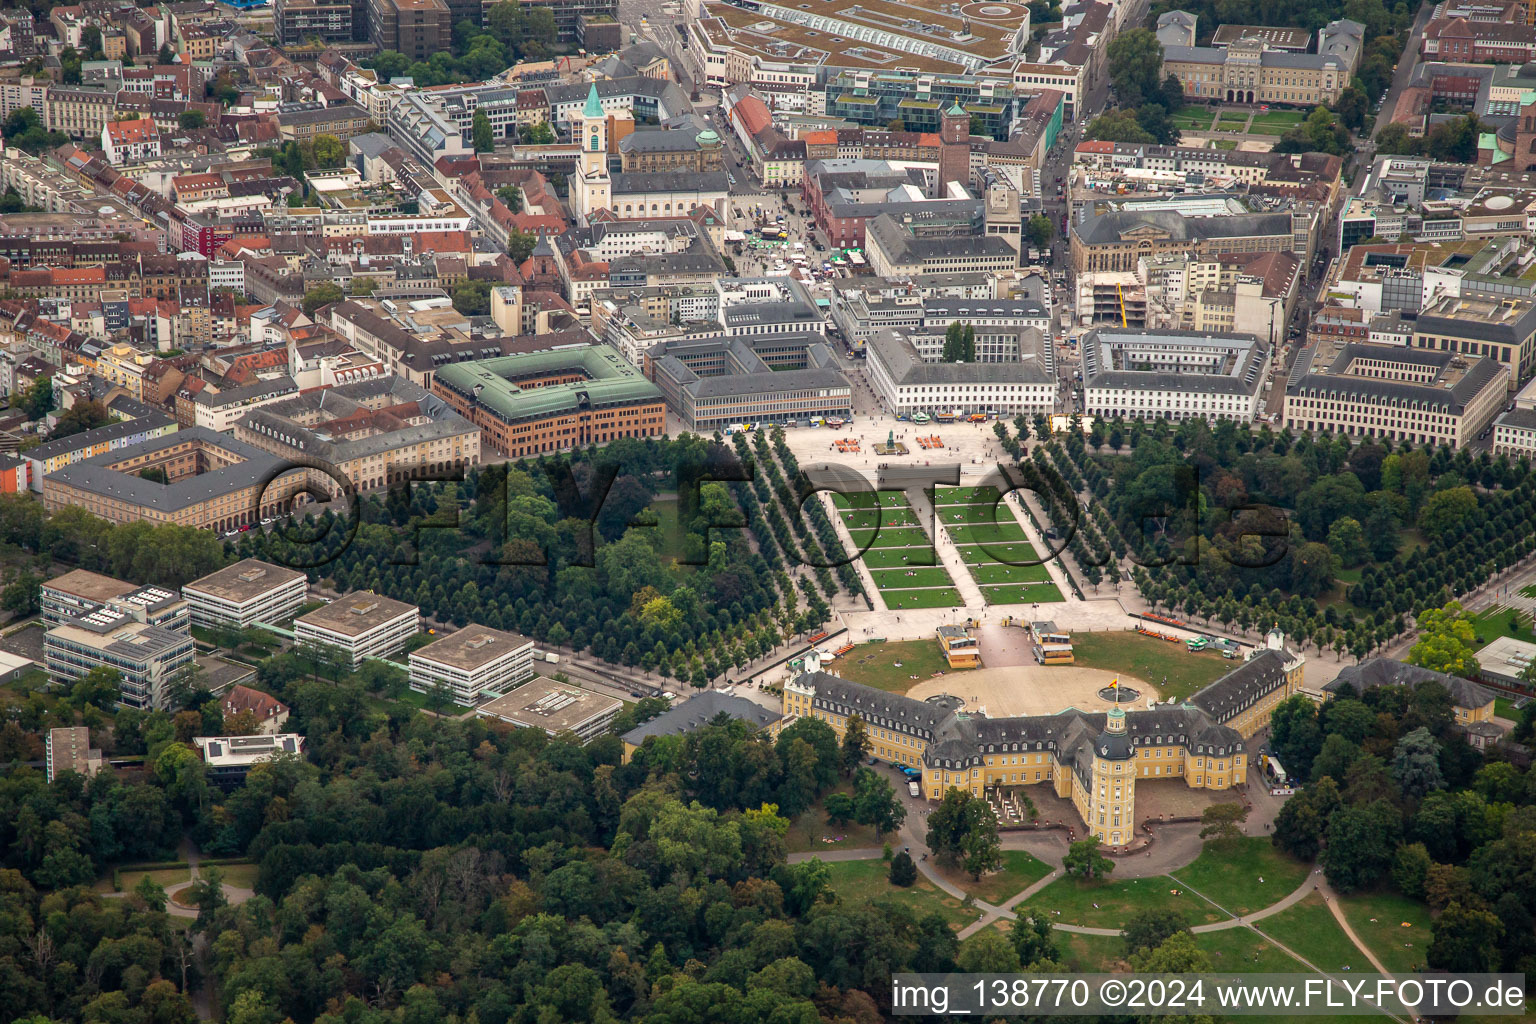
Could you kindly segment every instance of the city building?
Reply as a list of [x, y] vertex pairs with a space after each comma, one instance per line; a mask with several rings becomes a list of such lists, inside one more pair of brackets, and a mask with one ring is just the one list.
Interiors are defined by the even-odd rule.
[[1076, 272], [1135, 271], [1139, 260], [1170, 254], [1194, 253], [1205, 255], [1228, 253], [1291, 252], [1301, 257], [1308, 252], [1310, 217], [1294, 212], [1251, 212], [1235, 199], [1222, 196], [1203, 196], [1128, 203], [1102, 212], [1089, 212], [1070, 226], [1071, 259]]
[[359, 491], [372, 490], [412, 479], [459, 474], [480, 463], [480, 434], [476, 426], [452, 410], [445, 400], [402, 378], [390, 376], [324, 388], [270, 403], [250, 411], [235, 427], [235, 438], [286, 460], [315, 460], [329, 468], [333, 490], [343, 478]]
[[453, 16], [448, 4], [441, 0], [363, 0], [368, 39], [380, 49], [396, 51], [415, 61], [426, 61], [439, 52], [449, 52], [452, 44]]
[[643, 356], [644, 375], [656, 385], [668, 404], [690, 429], [711, 432], [733, 422], [784, 422], [815, 417], [850, 417], [852, 413], [852, 388], [821, 334], [812, 331], [735, 336], [715, 334], [682, 337], [653, 345]]
[[258, 722], [258, 732], [269, 735], [280, 733], [289, 716], [289, 707], [269, 694], [243, 685], [235, 685], [225, 692], [220, 702], [220, 708], [227, 721], [235, 716], [249, 713]]
[[1017, 246], [997, 235], [973, 233], [969, 231], [927, 234], [920, 225], [910, 225], [897, 221], [890, 213], [883, 213], [866, 224], [866, 250], [871, 270], [882, 278], [898, 278], [937, 274], [957, 274], [1009, 270], [1019, 265]]
[[161, 155], [161, 141], [159, 129], [151, 118], [130, 120], [110, 121], [103, 126], [100, 139], [102, 149], [109, 163], [116, 165], [141, 162], [157, 158]]
[[[226, 532], [288, 513], [294, 498], [312, 493], [309, 472], [228, 436], [192, 426], [155, 440], [147, 441], [69, 465], [44, 477], [42, 491], [45, 510], [51, 511], [75, 505], [111, 522], [173, 523]], [[145, 470], [164, 473], [165, 483], [142, 476]]]
[[1412, 343], [1415, 348], [1463, 355], [1470, 361], [1486, 357], [1502, 365], [1507, 372], [1504, 382], [1509, 388], [1528, 378], [1536, 367], [1536, 302], [1529, 298], [1479, 298], [1445, 295], [1427, 304], [1415, 319]]
[[665, 403], [661, 392], [615, 349], [606, 345], [583, 346], [446, 365], [437, 370], [431, 389], [455, 411], [482, 430], [482, 443], [511, 458], [612, 441], [621, 437], [656, 437], [665, 431]]
[[44, 664], [52, 682], [67, 686], [97, 668], [111, 669], [120, 675], [119, 705], [140, 710], [171, 710], [171, 684], [193, 667], [194, 642], [190, 634], [140, 622], [115, 609], [102, 608], [47, 631], [44, 637]]
[[1027, 786], [1045, 783], [1058, 798], [1072, 800], [1090, 834], [1111, 846], [1129, 845], [1137, 827], [1135, 803], [1137, 786], [1152, 780], [1178, 780], [1191, 789], [1228, 790], [1245, 784], [1249, 765], [1247, 739], [1267, 725], [1275, 704], [1301, 690], [1303, 657], [1286, 648], [1277, 630], [1249, 660], [1191, 696], [1187, 703], [1127, 711], [1117, 706], [1105, 713], [1086, 713], [1071, 707], [1053, 715], [994, 718], [968, 713], [959, 698], [942, 696], [921, 701], [868, 687], [819, 670], [818, 657], [808, 655], [804, 670], [786, 682], [783, 692], [783, 721], [809, 716], [824, 722], [841, 738], [851, 717], [859, 717], [872, 735], [871, 756], [923, 770], [922, 795], [936, 802], [953, 786], [979, 797], [996, 790], [1028, 793]]
[[181, 593], [189, 608], [192, 623], [204, 627], [228, 626], [242, 628], [258, 623], [279, 624], [293, 616], [304, 602], [308, 583], [306, 573], [251, 558], [246, 558], [183, 586]]
[[767, 730], [770, 737], [776, 736], [781, 724], [786, 723], [786, 716], [746, 698], [710, 689], [699, 692], [660, 715], [623, 734], [621, 738], [624, 745], [624, 762], [628, 763], [648, 738], [685, 735], [713, 721], [721, 714], [745, 722], [755, 730]]
[[68, 466], [119, 450], [125, 449], [173, 435], [177, 429], [176, 421], [162, 412], [147, 409], [145, 414], [41, 443], [19, 454], [29, 465], [28, 479], [33, 490], [40, 492], [45, 478]]
[[355, 18], [360, 13], [352, 0], [273, 0], [273, 22], [278, 45], [286, 47], [300, 46], [314, 39], [324, 43], [355, 41], [354, 29], [367, 27], [355, 24]]
[[1250, 423], [1258, 413], [1273, 352], [1268, 345], [1251, 335], [1220, 335], [1181, 331], [1130, 330], [1100, 326], [1081, 339], [1084, 405], [1086, 414], [1106, 418], [1230, 419]]
[[476, 624], [471, 624], [410, 653], [408, 659], [410, 687], [417, 692], [430, 693], [441, 688], [451, 692], [453, 701], [463, 706], [473, 706], [492, 696], [497, 696], [528, 681], [535, 675], [533, 641], [525, 637]]
[[86, 778], [93, 777], [100, 769], [103, 763], [102, 750], [90, 746], [89, 728], [82, 726], [48, 729], [45, 745], [46, 780], [51, 785], [62, 772], [74, 772]]
[[295, 618], [293, 626], [296, 641], [302, 643], [327, 644], [346, 652], [354, 669], [368, 658], [385, 659], [401, 650], [407, 641], [419, 631], [420, 615], [416, 606], [367, 592], [354, 592]]
[[1365, 27], [1355, 21], [1335, 20], [1318, 32], [1318, 53], [1295, 52], [1290, 39], [1277, 37], [1271, 31], [1251, 29], [1213, 38], [1213, 46], [1165, 46], [1162, 77], [1177, 77], [1187, 98], [1243, 104], [1333, 105], [1349, 84], [1363, 53]]
[[552, 737], [568, 732], [573, 733], [583, 744], [608, 731], [623, 706], [622, 701], [572, 684], [538, 676], [518, 688], [479, 707], [476, 713], [481, 717], [523, 728], [538, 728]]
[[1284, 402], [1284, 425], [1291, 430], [1319, 430], [1359, 437], [1380, 437], [1419, 444], [1442, 444], [1461, 447], [1478, 438], [1506, 403], [1510, 370], [1489, 357], [1464, 355], [1452, 351], [1352, 342], [1312, 345], [1296, 353]]
[[1377, 657], [1342, 667], [1336, 677], [1322, 688], [1326, 698], [1335, 698], [1349, 692], [1361, 697], [1370, 689], [1381, 686], [1402, 686], [1415, 687], [1422, 683], [1432, 682], [1444, 687], [1451, 697], [1454, 719], [1458, 725], [1489, 721], [1495, 714], [1494, 706], [1495, 692], [1487, 687], [1471, 680], [1386, 658]]
[[1010, 416], [1052, 412], [1055, 408], [1057, 384], [1050, 338], [1034, 328], [1025, 328], [1020, 335], [1018, 356], [1008, 361], [945, 363], [936, 358], [924, 359], [906, 332], [888, 329], [873, 333], [865, 343], [867, 380], [885, 411], [895, 415], [960, 411]]
[[39, 587], [40, 614], [44, 623], [52, 625], [62, 624], [104, 608], [113, 610], [147, 624], [183, 632], [191, 625], [188, 604], [168, 589], [153, 585], [140, 586], [78, 568], [46, 582]]
[[193, 737], [193, 741], [207, 766], [206, 774], [207, 780], [222, 789], [229, 790], [241, 785], [253, 767], [283, 756], [303, 757], [306, 738], [301, 734], [277, 733], [252, 736]]

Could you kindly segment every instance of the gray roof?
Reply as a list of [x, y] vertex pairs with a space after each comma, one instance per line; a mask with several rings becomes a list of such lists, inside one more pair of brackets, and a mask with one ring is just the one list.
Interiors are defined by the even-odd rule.
[[149, 411], [139, 418], [116, 422], [40, 444], [21, 454], [40, 463], [56, 456], [120, 438], [134, 435], [149, 429], [170, 425], [175, 421], [164, 413]]
[[1527, 430], [1536, 429], [1536, 409], [1523, 407], [1516, 408], [1497, 417], [1495, 421], [1495, 425]]
[[1457, 360], [1466, 361], [1471, 358], [1451, 352], [1402, 346], [1386, 346], [1367, 343], [1351, 343], [1339, 347], [1337, 356], [1327, 368], [1313, 368], [1318, 355], [1318, 346], [1309, 346], [1298, 353], [1291, 372], [1286, 394], [1301, 397], [1339, 397], [1347, 400], [1413, 403], [1419, 407], [1458, 414], [1505, 370], [1502, 364], [1487, 357], [1478, 357], [1450, 387], [1444, 386], [1438, 373], [1431, 382], [1423, 383], [1344, 373], [1352, 360], [1388, 350], [1391, 360], [1444, 370]]
[[624, 172], [611, 175], [611, 193], [615, 196], [626, 194], [645, 194], [663, 192], [701, 193], [718, 192], [724, 195], [729, 189], [727, 174], [723, 171], [714, 171], [701, 173], [689, 171], [659, 171], [655, 172]]
[[1127, 234], [1140, 227], [1149, 226], [1159, 229], [1174, 241], [1187, 241], [1281, 235], [1289, 236], [1292, 232], [1292, 219], [1289, 213], [1244, 214], [1206, 217], [1188, 217], [1175, 210], [1119, 210], [1090, 215], [1072, 225], [1073, 234], [1085, 244], [1105, 244], [1122, 242]]
[[638, 746], [651, 736], [668, 736], [685, 734], [711, 722], [718, 715], [725, 714], [731, 718], [745, 721], [757, 728], [768, 726], [782, 718], [780, 714], [745, 698], [712, 690], [705, 690], [658, 716], [623, 734], [622, 739], [627, 743]]
[[[1229, 394], [1253, 396], [1263, 386], [1263, 367], [1269, 356], [1269, 347], [1250, 335], [1218, 335], [1201, 332], [1100, 327], [1092, 330], [1082, 339], [1082, 370], [1085, 389], [1156, 390]], [[1160, 339], [1206, 343], [1215, 351], [1225, 345], [1242, 353], [1230, 372], [1208, 372], [1188, 367], [1180, 371], [1116, 369], [1104, 351], [1108, 345], [1133, 344], [1143, 341], [1153, 345]]]
[[1284, 685], [1287, 660], [1281, 652], [1266, 648], [1230, 672], [1197, 691], [1189, 701], [1218, 722], [1225, 722], [1269, 693]]
[[[334, 386], [253, 409], [240, 423], [241, 428], [266, 435], [308, 456], [338, 464], [358, 458], [382, 454], [422, 442], [478, 432], [478, 428], [451, 409], [443, 399], [402, 378], [391, 377]], [[325, 430], [325, 422], [352, 415], [365, 408], [377, 408], [379, 399], [387, 399], [389, 406], [417, 402], [422, 414], [432, 417], [430, 422], [353, 438], [334, 436]]]
[[1448, 690], [1456, 706], [1469, 709], [1481, 708], [1494, 700], [1494, 693], [1486, 687], [1467, 679], [1385, 658], [1370, 658], [1356, 665], [1342, 668], [1334, 680], [1324, 685], [1323, 690], [1337, 694], [1346, 684], [1361, 694], [1374, 687], [1393, 685], [1414, 687], [1424, 682], [1438, 682]]
[[[924, 361], [905, 333], [892, 329], [875, 332], [865, 341], [869, 358], [878, 360], [898, 386], [912, 386], [929, 384], [1008, 383], [1049, 383], [1053, 377], [1041, 360], [1032, 357], [1006, 362], [947, 363]], [[1039, 332], [1036, 328], [1024, 328], [1022, 333], [1036, 335], [1034, 346], [1021, 345], [1021, 349], [1031, 348], [1037, 351], [1040, 347]]]
[[260, 380], [248, 385], [212, 392], [206, 388], [196, 394], [192, 400], [194, 404], [218, 408], [243, 402], [269, 395], [280, 395], [296, 393], [298, 389], [293, 379], [285, 374], [270, 380]]
[[[110, 498], [170, 513], [217, 496], [233, 493], [274, 479], [289, 466], [287, 462], [227, 435], [200, 427], [190, 427], [163, 437], [99, 455], [56, 471], [48, 479]], [[162, 484], [109, 468], [113, 464], [188, 441], [199, 441], [215, 446], [239, 457], [242, 461], [182, 479], [171, 484]]]
[[975, 235], [924, 237], [915, 236], [888, 213], [882, 213], [866, 225], [866, 235], [878, 242], [889, 255], [893, 263], [919, 262], [958, 254], [978, 256], [1017, 256], [1016, 251], [1003, 238], [993, 235]]

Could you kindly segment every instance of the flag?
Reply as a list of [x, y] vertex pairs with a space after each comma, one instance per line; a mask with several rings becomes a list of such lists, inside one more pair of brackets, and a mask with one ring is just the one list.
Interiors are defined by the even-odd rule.
[[1112, 689], [1118, 689], [1118, 675], [1112, 681]]

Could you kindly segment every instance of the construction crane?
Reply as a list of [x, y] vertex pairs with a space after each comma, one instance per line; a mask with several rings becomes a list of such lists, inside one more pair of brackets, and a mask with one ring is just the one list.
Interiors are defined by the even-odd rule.
[[1116, 285], [1117, 297], [1122, 318], [1122, 327], [1128, 327], [1128, 320], [1125, 309], [1122, 286], [1118, 282]]

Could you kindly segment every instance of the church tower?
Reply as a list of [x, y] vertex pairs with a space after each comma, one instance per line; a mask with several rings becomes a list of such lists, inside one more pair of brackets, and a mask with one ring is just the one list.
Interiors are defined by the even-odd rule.
[[957, 101], [941, 113], [939, 169], [937, 196], [944, 197], [950, 181], [955, 181], [968, 188], [970, 184], [970, 116]]
[[608, 120], [593, 82], [583, 109], [571, 118], [573, 139], [580, 145], [579, 180], [571, 190], [572, 204], [578, 217], [584, 221], [593, 213], [611, 206], [611, 181], [608, 170]]

